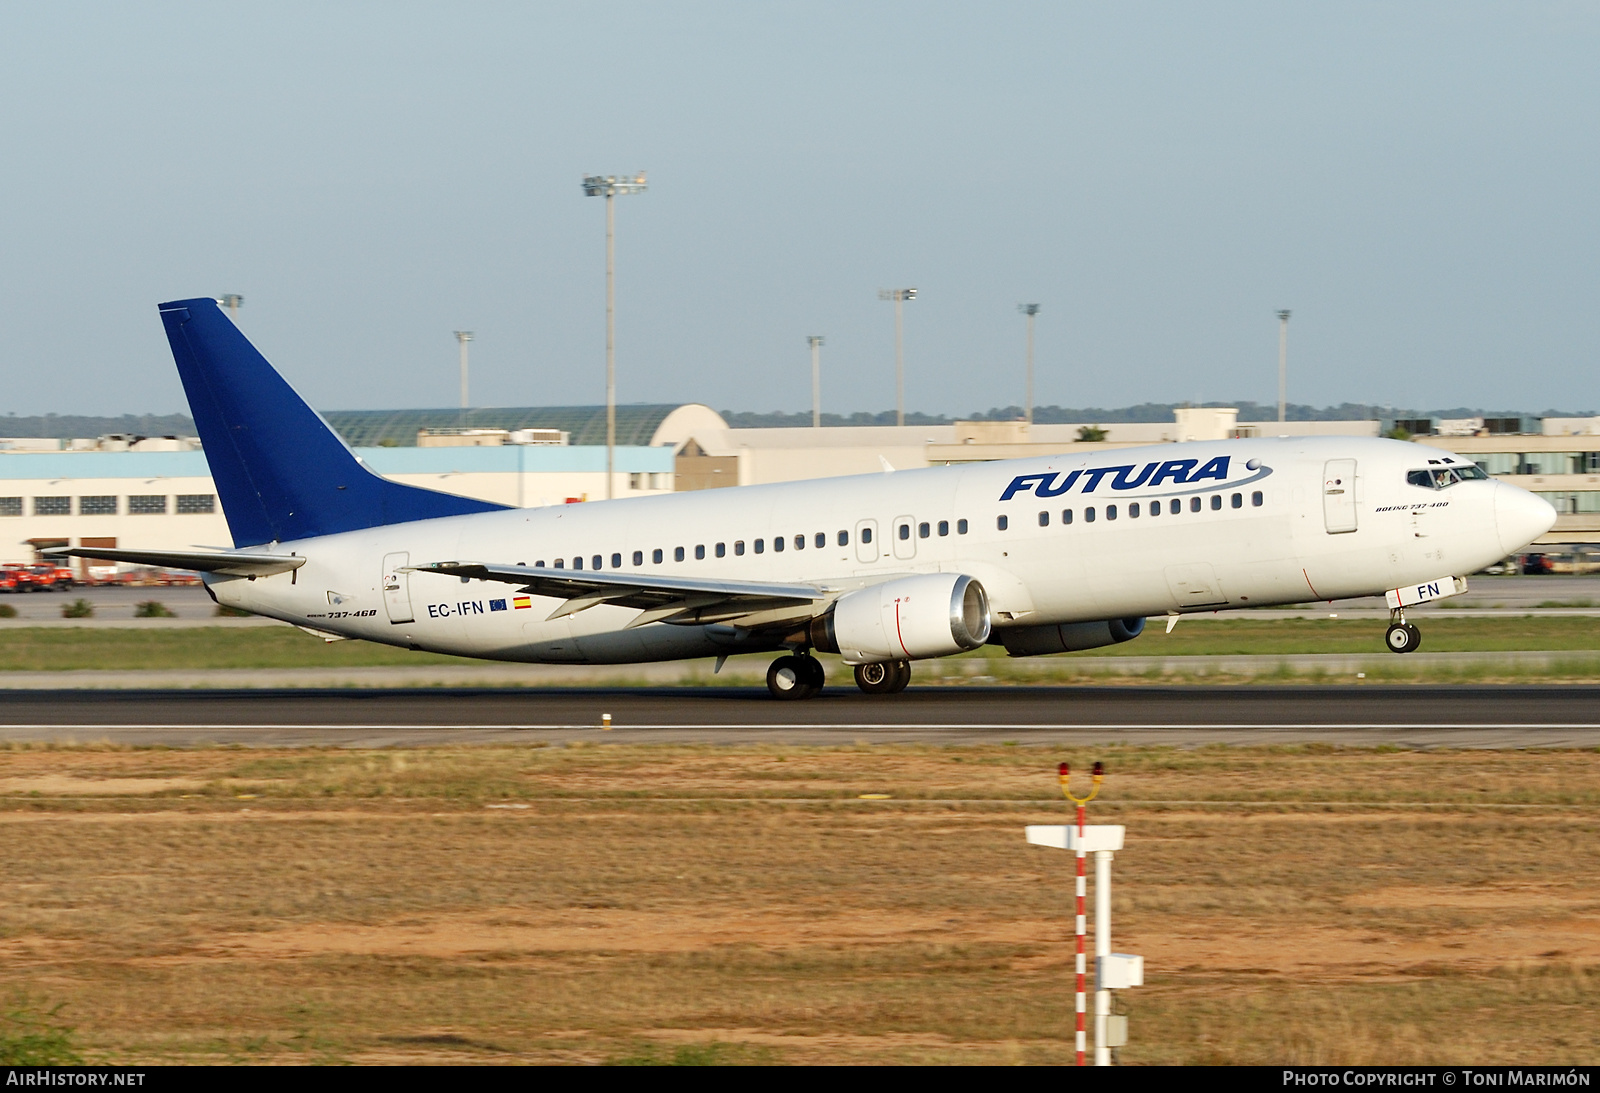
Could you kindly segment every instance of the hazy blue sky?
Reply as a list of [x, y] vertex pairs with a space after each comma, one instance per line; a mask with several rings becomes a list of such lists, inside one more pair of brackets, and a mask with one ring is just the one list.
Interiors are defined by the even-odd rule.
[[958, 413], [1022, 400], [1023, 301], [1038, 301], [1038, 402], [1071, 405], [1276, 397], [1276, 308], [1290, 306], [1293, 401], [1585, 408], [1599, 405], [1600, 4], [1144, 4], [310, 4], [3, 4], [0, 16], [0, 411], [116, 413], [185, 409], [154, 306], [165, 298], [243, 293], [242, 326], [313, 403], [325, 409], [455, 404], [455, 328], [475, 329], [473, 402], [484, 406], [598, 402], [603, 396], [603, 209], [578, 189], [582, 174], [649, 170], [650, 193], [618, 200], [620, 400], [703, 400], [720, 408], [801, 410], [809, 407], [808, 333], [826, 334], [824, 408], [842, 412], [893, 407], [892, 316], [879, 287], [916, 285], [923, 297], [907, 307], [908, 407]]

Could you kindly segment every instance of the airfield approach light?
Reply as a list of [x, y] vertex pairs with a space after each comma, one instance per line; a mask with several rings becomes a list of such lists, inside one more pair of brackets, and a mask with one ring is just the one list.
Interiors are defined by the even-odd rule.
[[609, 500], [614, 496], [615, 402], [614, 313], [614, 196], [646, 192], [646, 173], [642, 171], [630, 176], [585, 176], [581, 184], [585, 196], [605, 198], [606, 216], [606, 404], [607, 426], [606, 495]]

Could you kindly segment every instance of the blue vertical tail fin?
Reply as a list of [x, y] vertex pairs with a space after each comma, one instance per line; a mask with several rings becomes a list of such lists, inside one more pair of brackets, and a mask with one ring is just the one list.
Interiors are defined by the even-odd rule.
[[273, 368], [211, 298], [200, 298], [159, 304], [160, 312], [235, 547], [293, 540], [424, 519], [493, 511], [506, 506], [391, 482], [370, 471]]

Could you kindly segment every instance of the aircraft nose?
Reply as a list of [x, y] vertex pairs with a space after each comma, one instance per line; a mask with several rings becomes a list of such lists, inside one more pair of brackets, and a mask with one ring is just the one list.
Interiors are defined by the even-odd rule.
[[1557, 513], [1552, 505], [1537, 495], [1506, 483], [1498, 483], [1495, 495], [1495, 522], [1503, 555], [1508, 555], [1517, 552], [1551, 529], [1556, 521]]

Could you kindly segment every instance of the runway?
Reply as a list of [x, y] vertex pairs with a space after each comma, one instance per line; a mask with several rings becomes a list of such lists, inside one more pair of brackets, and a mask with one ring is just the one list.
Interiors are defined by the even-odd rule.
[[[1511, 748], [1600, 747], [1600, 687], [1590, 686], [1369, 686], [1127, 687], [915, 687], [898, 696], [867, 697], [842, 688], [805, 703], [776, 702], [762, 688], [558, 689], [446, 689], [9, 691], [0, 698], [0, 741], [185, 746], [229, 744], [259, 747], [376, 747], [479, 743], [590, 743], [829, 744], [1131, 743], [1175, 745], [1329, 743], [1364, 746]], [[612, 729], [601, 729], [603, 714], [612, 716]]]

